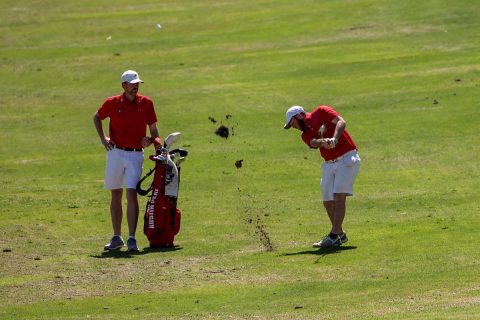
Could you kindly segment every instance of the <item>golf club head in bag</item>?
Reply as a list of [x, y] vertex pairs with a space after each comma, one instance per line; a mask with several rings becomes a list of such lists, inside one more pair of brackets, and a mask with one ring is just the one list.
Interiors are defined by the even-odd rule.
[[184, 149], [174, 149], [169, 152], [171, 156], [174, 155], [176, 157], [180, 156], [181, 157], [186, 157], [188, 155], [188, 151]]
[[[178, 192], [178, 177], [174, 177], [179, 175], [177, 167], [172, 168], [172, 166], [180, 165], [181, 160], [183, 160], [188, 153], [188, 151], [183, 149], [176, 149], [171, 152], [168, 151], [174, 142], [180, 137], [181, 133], [179, 132], [173, 132], [167, 136], [163, 145], [159, 137], [150, 140], [155, 145], [156, 155], [149, 156], [149, 159], [157, 163], [170, 167], [169, 172], [174, 173], [167, 175], [170, 177], [165, 181], [165, 185], [169, 184], [172, 180], [176, 182], [165, 191], [168, 196], [177, 196]], [[139, 195], [144, 196], [148, 194], [152, 189], [152, 183], [147, 189], [143, 189], [141, 185], [144, 180], [154, 172], [155, 168], [153, 168], [137, 183], [136, 190]]]
[[179, 132], [176, 132], [169, 134], [165, 140], [164, 145], [164, 149], [165, 147], [168, 151], [169, 150], [172, 144], [180, 137], [181, 133]]
[[184, 149], [174, 149], [169, 152], [172, 160], [174, 161], [178, 169], [179, 170], [180, 170], [180, 166], [181, 164], [186, 158], [188, 154], [188, 151]]
[[[167, 137], [162, 145], [162, 141], [159, 137], [149, 140], [154, 144], [155, 148], [156, 154], [149, 157], [149, 159], [157, 163], [157, 162], [165, 165], [170, 164], [174, 164], [173, 160], [170, 157], [168, 150], [172, 144], [180, 138], [181, 132], [173, 132], [167, 136]], [[153, 167], [143, 178], [138, 181], [136, 188], [138, 194], [142, 196], [146, 196], [152, 189], [152, 183], [147, 189], [143, 189], [142, 186], [143, 181], [151, 175], [155, 170]], [[185, 149], [183, 153], [187, 152], [188, 153]]]
[[[155, 167], [150, 170], [144, 177], [140, 179], [136, 186], [136, 190], [139, 195], [144, 196], [148, 194], [154, 188], [154, 184], [158, 186], [160, 184], [162, 185], [163, 193], [165, 196], [177, 198], [178, 196], [179, 182], [179, 172], [178, 167], [168, 152], [163, 152], [155, 156], [153, 155], [149, 156], [149, 159], [155, 162]], [[165, 172], [160, 175], [154, 174], [154, 180], [147, 189], [143, 189], [141, 184], [145, 181], [144, 180], [152, 174], [161, 169]], [[166, 148], [161, 148], [164, 150]]]

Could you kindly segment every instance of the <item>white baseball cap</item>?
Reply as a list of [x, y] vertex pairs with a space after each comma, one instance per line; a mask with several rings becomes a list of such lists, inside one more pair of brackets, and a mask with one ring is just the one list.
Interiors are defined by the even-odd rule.
[[130, 70], [128, 70], [124, 72], [121, 77], [121, 83], [127, 82], [131, 84], [140, 83], [145, 83], [139, 77], [138, 73], [136, 71]]
[[289, 108], [286, 113], [286, 121], [284, 127], [284, 129], [289, 129], [291, 126], [291, 122], [292, 118], [298, 114], [302, 113], [306, 113], [305, 112], [302, 106], [293, 106]]

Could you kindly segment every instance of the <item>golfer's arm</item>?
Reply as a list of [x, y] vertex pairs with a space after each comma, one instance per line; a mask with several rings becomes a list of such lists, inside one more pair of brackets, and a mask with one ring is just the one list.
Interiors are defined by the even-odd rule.
[[102, 122], [99, 115], [98, 116], [98, 112], [95, 112], [93, 118], [94, 125], [98, 134], [98, 135], [102, 142], [105, 140], [105, 137], [103, 129]]
[[163, 144], [163, 140], [159, 135], [158, 129], [156, 123], [152, 123], [154, 124], [149, 125], [149, 127], [151, 138], [153, 138], [152, 140], [156, 138], [159, 138], [161, 142], [162, 146]]
[[[332, 138], [334, 138], [338, 141], [341, 136], [342, 136], [346, 126], [346, 122], [345, 121], [341, 116], [336, 116], [332, 121], [332, 123], [336, 125]], [[311, 147], [315, 148], [319, 148], [324, 147], [327, 145], [324, 139], [315, 138], [310, 141], [310, 143]]]
[[310, 147], [315, 149], [318, 148], [322, 147], [322, 139], [321, 139], [313, 138], [315, 139], [310, 140]]
[[339, 138], [343, 135], [344, 130], [346, 126], [346, 122], [345, 121], [341, 116], [336, 116], [332, 121], [332, 123], [336, 125], [334, 133], [332, 138], [336, 138], [338, 142]]

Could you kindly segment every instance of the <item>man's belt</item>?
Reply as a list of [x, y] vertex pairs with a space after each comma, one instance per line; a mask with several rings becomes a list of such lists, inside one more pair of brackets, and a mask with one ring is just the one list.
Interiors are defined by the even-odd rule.
[[144, 150], [142, 149], [128, 148], [119, 146], [114, 144], [113, 147], [119, 149], [126, 151], [128, 151], [133, 152], [131, 151], [137, 152], [141, 152]]
[[356, 152], [358, 151], [355, 149], [353, 150], [351, 150], [347, 152], [343, 155], [332, 160], [330, 160], [324, 161], [327, 163], [335, 163], [343, 159], [347, 156]]

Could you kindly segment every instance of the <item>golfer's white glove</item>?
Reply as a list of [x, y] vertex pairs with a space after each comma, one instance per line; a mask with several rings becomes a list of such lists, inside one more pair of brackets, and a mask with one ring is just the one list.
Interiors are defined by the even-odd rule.
[[331, 149], [335, 148], [335, 147], [338, 142], [339, 141], [335, 138], [329, 138], [328, 140], [327, 138], [327, 143]]

